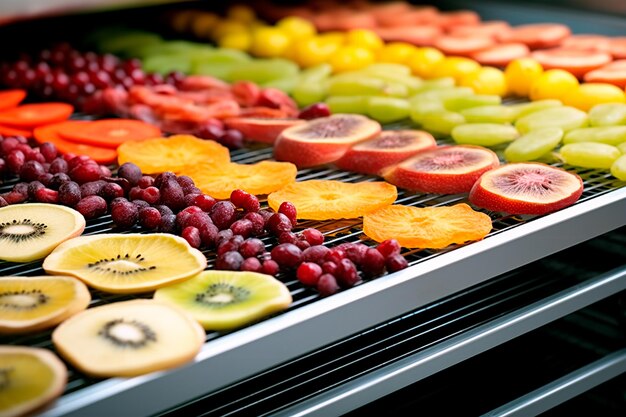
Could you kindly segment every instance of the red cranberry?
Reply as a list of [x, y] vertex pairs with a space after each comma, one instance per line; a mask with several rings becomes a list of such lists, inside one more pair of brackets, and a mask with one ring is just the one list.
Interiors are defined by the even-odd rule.
[[35, 196], [36, 192], [40, 189], [45, 188], [44, 184], [39, 181], [32, 181], [28, 186], [28, 196], [30, 200], [35, 200]]
[[215, 246], [219, 235], [219, 229], [213, 224], [209, 224], [200, 230], [202, 242], [204, 246], [211, 248]]
[[64, 183], [72, 181], [72, 179], [67, 174], [63, 173], [57, 173], [52, 176], [49, 182], [48, 187], [54, 189], [58, 189]]
[[268, 275], [274, 276], [278, 274], [280, 268], [277, 262], [271, 259], [266, 259], [268, 260], [263, 261], [261, 272]]
[[195, 205], [201, 208], [204, 212], [209, 212], [210, 210], [216, 202], [216, 200], [210, 196], [205, 194], [200, 194], [195, 197], [193, 201], [192, 205]]
[[160, 224], [162, 216], [158, 209], [151, 207], [145, 207], [138, 210], [138, 219], [141, 226], [149, 230], [153, 230], [157, 228]]
[[324, 246], [318, 245], [316, 246], [312, 246], [308, 248], [303, 251], [303, 260], [307, 262], [313, 262], [321, 265], [324, 261], [326, 254], [331, 250]]
[[180, 235], [188, 242], [191, 247], [195, 248], [199, 248], [201, 246], [202, 240], [201, 242], [200, 232], [197, 228], [192, 226], [188, 226], [183, 229]]
[[161, 201], [164, 204], [170, 207], [175, 212], [183, 208], [184, 208], [184, 193], [181, 186], [173, 179], [170, 179], [163, 182], [159, 188]]
[[176, 223], [178, 227], [182, 230], [184, 227], [188, 226], [188, 221], [191, 216], [195, 213], [203, 213], [199, 207], [195, 206], [189, 206], [179, 212], [176, 216]]
[[298, 114], [298, 118], [302, 119], [309, 120], [322, 117], [328, 117], [331, 113], [330, 109], [326, 103], [320, 103], [314, 103], [302, 109]]
[[69, 175], [72, 179], [80, 184], [93, 181], [97, 181], [103, 176], [101, 171], [100, 166], [93, 163], [83, 163], [70, 170]]
[[57, 156], [58, 154], [58, 150], [56, 146], [52, 143], [48, 142], [45, 142], [40, 145], [40, 152], [44, 157], [46, 162], [53, 162]]
[[104, 198], [105, 200], [110, 201], [115, 198], [124, 196], [124, 191], [122, 187], [115, 183], [106, 182], [102, 187], [98, 195]]
[[338, 282], [342, 287], [347, 288], [353, 287], [357, 283], [360, 281], [356, 265], [348, 258], [344, 258], [338, 265], [337, 273], [335, 276]]
[[37, 190], [35, 194], [35, 200], [39, 202], [44, 203], [56, 204], [58, 201], [58, 191], [46, 188], [42, 188]]
[[278, 213], [281, 213], [285, 215], [290, 221], [294, 227], [297, 223], [297, 212], [296, 208], [291, 202], [285, 201], [279, 206]]
[[237, 219], [237, 215], [235, 207], [230, 201], [219, 201], [211, 208], [210, 215], [212, 220], [215, 225], [221, 230], [229, 228], [232, 223]]
[[229, 149], [234, 150], [242, 148], [244, 144], [244, 138], [242, 133], [237, 130], [231, 129], [227, 129], [221, 136], [216, 139], [221, 144], [225, 146]]
[[244, 260], [242, 256], [239, 252], [233, 251], [229, 251], [217, 257], [215, 265], [217, 270], [231, 270], [236, 271], [240, 270], [240, 268]]
[[261, 272], [262, 268], [262, 264], [261, 263], [257, 258], [253, 257], [248, 257], [250, 258], [245, 258], [240, 268], [241, 271], [257, 272]]
[[245, 238], [251, 236], [253, 229], [253, 225], [251, 221], [246, 219], [239, 219], [234, 222], [230, 225], [230, 229], [233, 230], [234, 234], [243, 236]]
[[320, 276], [316, 287], [320, 295], [324, 297], [332, 295], [338, 292], [340, 288], [335, 277], [331, 274], [325, 273]]
[[140, 168], [135, 164], [131, 162], [126, 162], [119, 167], [117, 172], [117, 176], [126, 179], [133, 186], [137, 184], [142, 177], [142, 173]]
[[294, 268], [302, 262], [302, 252], [296, 245], [288, 243], [283, 243], [276, 246], [272, 249], [271, 254], [272, 259], [278, 263], [282, 268]]
[[306, 228], [308, 229], [304, 229], [301, 233], [305, 240], [312, 246], [320, 245], [323, 243], [325, 239], [323, 234], [319, 230], [312, 228]]
[[276, 236], [278, 236], [284, 232], [290, 232], [292, 228], [292, 224], [288, 217], [281, 213], [274, 213], [267, 222], [266, 226], [269, 231]]
[[76, 205], [80, 200], [82, 196], [80, 186], [76, 182], [72, 181], [68, 181], [60, 185], [58, 189], [59, 203], [67, 206], [72, 207]]
[[340, 248], [336, 247], [335, 247], [331, 249], [330, 249], [328, 253], [326, 254], [325, 259], [326, 261], [330, 261], [339, 264], [341, 260], [347, 256], [344, 250]]
[[405, 268], [409, 265], [407, 261], [400, 253], [395, 253], [386, 258], [386, 267], [389, 272], [395, 272]]
[[145, 189], [155, 184], [155, 179], [151, 176], [150, 176], [144, 175], [146, 176], [142, 176], [135, 182], [138, 187], [142, 189]]
[[151, 186], [148, 187], [142, 190], [140, 195], [142, 199], [152, 205], [158, 203], [160, 199], [161, 195], [160, 191], [157, 187]]
[[176, 232], [176, 217], [173, 213], [172, 215], [162, 215], [160, 224], [157, 230], [160, 232], [167, 233], [172, 233], [172, 234]]
[[323, 273], [322, 269], [318, 264], [310, 262], [301, 263], [296, 272], [296, 276], [301, 283], [308, 286], [316, 286], [319, 279]]
[[376, 249], [386, 258], [394, 254], [399, 254], [401, 250], [401, 246], [396, 239], [389, 239], [384, 241], [377, 245]]
[[17, 174], [20, 172], [21, 168], [25, 162], [25, 156], [23, 152], [17, 149], [14, 149], [10, 151], [5, 159], [7, 167], [10, 173]]
[[265, 221], [262, 215], [257, 212], [250, 212], [243, 215], [243, 219], [249, 220], [252, 224], [252, 235], [257, 236], [263, 233], [264, 229]]
[[254, 238], [250, 238], [241, 243], [238, 250], [244, 258], [248, 258], [257, 256], [261, 254], [265, 251], [265, 247], [263, 243], [260, 239]]
[[61, 173], [67, 173], [68, 169], [68, 163], [61, 157], [56, 157], [51, 163], [49, 168], [49, 172], [52, 174]]
[[129, 229], [134, 226], [138, 219], [138, 209], [136, 205], [129, 201], [125, 201], [111, 206], [111, 217], [114, 224], [118, 227], [124, 229]]
[[[96, 181], [92, 181], [84, 183], [80, 186], [82, 198], [89, 196], [95, 195], [99, 195], [103, 186], [107, 183], [101, 180]], [[63, 174], [58, 174], [61, 175]]]
[[107, 204], [105, 200], [101, 197], [96, 195], [91, 195], [81, 199], [75, 206], [75, 209], [83, 215], [86, 219], [90, 219], [98, 217], [106, 213], [107, 208]]
[[385, 265], [385, 258], [377, 249], [373, 248], [368, 248], [365, 253], [362, 260], [361, 265], [361, 269], [364, 275], [368, 277], [373, 277], [381, 275], [384, 271]]
[[338, 264], [332, 261], [326, 261], [321, 264], [322, 270], [323, 268], [324, 273], [335, 274], [338, 272]]

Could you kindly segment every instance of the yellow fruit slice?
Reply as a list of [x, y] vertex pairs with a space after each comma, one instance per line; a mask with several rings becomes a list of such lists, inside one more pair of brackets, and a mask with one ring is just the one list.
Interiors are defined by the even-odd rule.
[[54, 326], [74, 314], [87, 308], [91, 299], [88, 289], [82, 282], [72, 277], [56, 276], [42, 276], [20, 277], [0, 277], [0, 334], [22, 333], [39, 330]]
[[240, 189], [255, 195], [264, 195], [277, 190], [295, 181], [297, 172], [297, 168], [294, 164], [287, 162], [262, 161], [254, 164], [246, 164], [228, 163], [216, 164], [206, 163], [187, 166], [180, 170], [179, 174], [191, 177], [197, 186], [205, 193], [217, 199], [227, 199], [235, 189]]
[[0, 209], [0, 259], [12, 262], [27, 262], [43, 258], [47, 255], [58, 245], [66, 240], [81, 234], [86, 226], [84, 217], [77, 211], [68, 207], [53, 204], [39, 203], [30, 203], [28, 204], [10, 205]]
[[109, 304], [89, 309], [76, 315], [59, 325], [52, 334], [53, 345], [65, 359], [86, 374], [98, 377], [133, 376], [178, 366], [193, 359], [200, 349], [205, 338], [205, 333], [201, 326], [187, 314], [180, 309], [152, 300], [132, 300]]
[[207, 260], [199, 250], [193, 248], [181, 237], [163, 233], [152, 234], [104, 234], [89, 236], [83, 236], [70, 240], [59, 246], [44, 260], [43, 267], [48, 273], [75, 276], [91, 287], [113, 293], [134, 293], [152, 291], [159, 287], [187, 279], [203, 270], [207, 264]]
[[291, 294], [284, 284], [271, 276], [252, 272], [216, 271], [204, 271], [187, 281], [158, 289], [154, 295], [154, 299], [175, 305], [187, 311], [207, 330], [228, 330], [243, 326], [286, 308], [291, 304], [292, 300]]
[[385, 182], [371, 182], [349, 183], [331, 180], [311, 180], [293, 183], [268, 196], [268, 205], [277, 212], [282, 202], [289, 201], [296, 207], [298, 219], [320, 220], [352, 218], [360, 217], [375, 210], [388, 206], [397, 199], [397, 191], [396, 187]]
[[38, 348], [15, 346], [0, 346], [0, 416], [11, 417], [24, 415], [40, 407], [61, 395], [66, 385], [67, 377], [67, 371], [65, 365], [50, 351]]
[[230, 155], [227, 148], [214, 141], [201, 139], [190, 135], [175, 135], [168, 138], [158, 138], [136, 141], [129, 141], [124, 143], [117, 148], [119, 165], [128, 162], [132, 162], [139, 166], [144, 174], [154, 174], [168, 171], [177, 172], [185, 166], [198, 163], [211, 162], [219, 164], [230, 162]]
[[393, 205], [363, 216], [363, 231], [369, 237], [378, 242], [394, 238], [404, 247], [411, 248], [420, 248], [441, 249], [453, 244], [460, 244], [483, 239], [492, 229], [491, 219], [488, 215], [473, 210], [469, 205], [463, 203], [452, 206], [430, 207], [422, 208], [398, 205]]

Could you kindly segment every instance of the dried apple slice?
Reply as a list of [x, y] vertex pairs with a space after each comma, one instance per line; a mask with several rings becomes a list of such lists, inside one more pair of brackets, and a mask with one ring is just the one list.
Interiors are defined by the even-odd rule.
[[436, 147], [436, 142], [432, 135], [424, 131], [414, 130], [388, 130], [383, 132], [378, 136], [370, 140], [354, 144], [335, 164], [341, 169], [360, 173], [376, 175], [384, 168], [398, 163], [424, 150]]
[[245, 138], [252, 141], [273, 144], [281, 133], [287, 128], [305, 123], [307, 122], [302, 119], [292, 118], [294, 119], [251, 117], [237, 117], [224, 120], [225, 125], [229, 128], [237, 130], [241, 132]]
[[578, 175], [541, 163], [512, 163], [496, 168], [485, 173], [473, 186], [469, 196], [469, 201], [473, 204], [488, 210], [513, 214], [535, 214], [539, 215], [549, 213], [571, 205], [579, 199], [583, 190], [583, 182]]
[[47, 349], [18, 346], [0, 346], [0, 415], [4, 417], [12, 417], [25, 415], [36, 410], [61, 395], [66, 385], [67, 379], [67, 369], [60, 359]]
[[362, 115], [344, 114], [335, 114], [331, 116], [316, 119], [285, 129], [274, 143], [274, 157], [278, 160], [292, 162], [300, 168], [309, 167], [331, 163], [341, 158], [344, 154], [353, 144], [370, 139], [380, 133], [381, 125], [377, 122]]
[[489, 149], [472, 145], [456, 145], [452, 146], [444, 146], [418, 153], [417, 155], [395, 166], [383, 170], [383, 177], [389, 182], [401, 188], [428, 193], [443, 194], [452, 194], [469, 192], [476, 180], [485, 172], [499, 165], [499, 160], [496, 154]]

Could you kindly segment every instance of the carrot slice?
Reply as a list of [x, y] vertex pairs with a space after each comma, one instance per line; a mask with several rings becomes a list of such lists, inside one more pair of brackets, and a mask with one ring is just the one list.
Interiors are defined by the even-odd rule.
[[27, 129], [58, 122], [68, 119], [73, 112], [73, 106], [65, 103], [53, 102], [40, 103], [27, 104], [5, 110], [0, 112], [0, 124]]
[[504, 67], [514, 60], [520, 58], [526, 57], [530, 52], [529, 48], [524, 43], [503, 43], [477, 52], [471, 55], [471, 58], [483, 65], [499, 67]]
[[555, 23], [542, 23], [538, 24], [530, 24], [515, 26], [511, 30], [501, 34], [498, 39], [503, 42], [518, 42], [526, 44], [529, 48], [533, 49], [554, 47], [560, 45], [563, 40], [571, 34], [571, 30], [566, 25]]
[[495, 41], [492, 37], [481, 35], [477, 36], [443, 36], [438, 38], [434, 45], [438, 49], [447, 55], [462, 56], [468, 57], [472, 54], [495, 45]]
[[537, 51], [534, 51], [530, 56], [540, 63], [545, 70], [554, 69], [562, 69], [568, 71], [580, 79], [586, 73], [590, 71], [601, 67], [611, 62], [612, 58], [610, 54], [599, 52], [575, 50], [571, 50], [560, 48], [555, 48]]
[[123, 143], [129, 140], [141, 140], [161, 137], [161, 130], [157, 127], [147, 123], [138, 120], [128, 119], [103, 119], [84, 124], [76, 125], [70, 124], [59, 129], [58, 133], [66, 140], [83, 144], [108, 148], [116, 148]]
[[584, 79], [585, 82], [594, 83], [605, 83], [612, 84], [621, 88], [626, 88], [626, 58], [621, 60], [617, 60], [610, 63], [595, 70], [589, 72], [585, 74]]
[[26, 95], [26, 91], [21, 89], [12, 89], [10, 90], [0, 91], [0, 110], [9, 109], [15, 107], [25, 99]]
[[28, 138], [32, 137], [32, 132], [31, 130], [19, 129], [8, 126], [0, 125], [0, 135], [7, 136], [22, 136], [26, 138]]
[[62, 138], [58, 132], [62, 128], [72, 125], [76, 126], [91, 123], [87, 121], [66, 121], [35, 128], [33, 133], [35, 140], [39, 143], [50, 142], [56, 145], [57, 149], [63, 153], [72, 153], [78, 155], [87, 155], [99, 163], [104, 164], [111, 163], [115, 161], [117, 157], [117, 152], [111, 149], [75, 143]]

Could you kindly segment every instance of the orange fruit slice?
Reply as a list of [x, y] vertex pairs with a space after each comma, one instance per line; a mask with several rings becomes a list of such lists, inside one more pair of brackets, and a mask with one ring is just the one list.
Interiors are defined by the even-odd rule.
[[294, 164], [287, 162], [262, 161], [254, 164], [222, 163], [204, 163], [187, 166], [178, 173], [182, 175], [187, 175], [193, 179], [197, 187], [207, 194], [217, 199], [228, 199], [234, 189], [240, 189], [255, 195], [262, 195], [271, 193], [291, 183], [295, 182], [297, 169]]
[[411, 248], [418, 248], [441, 249], [453, 244], [461, 244], [482, 239], [492, 230], [492, 222], [488, 215], [474, 210], [467, 204], [462, 203], [452, 206], [430, 207], [422, 208], [399, 205], [394, 205], [386, 207], [364, 216], [363, 221], [363, 231], [369, 237], [378, 242], [394, 238], [404, 247]]
[[178, 173], [184, 166], [199, 163], [209, 163], [224, 164], [230, 162], [230, 155], [227, 148], [214, 141], [201, 139], [190, 135], [175, 135], [168, 138], [158, 138], [135, 141], [127, 141], [118, 147], [118, 162], [121, 166], [124, 162], [132, 162], [139, 166], [144, 174], [154, 174], [169, 171]]
[[397, 190], [395, 186], [385, 182], [369, 182], [351, 183], [329, 180], [310, 180], [293, 183], [268, 196], [268, 205], [277, 212], [283, 201], [289, 201], [296, 207], [298, 219], [322, 220], [335, 219], [347, 219], [360, 217], [375, 210], [388, 206], [397, 199]]

